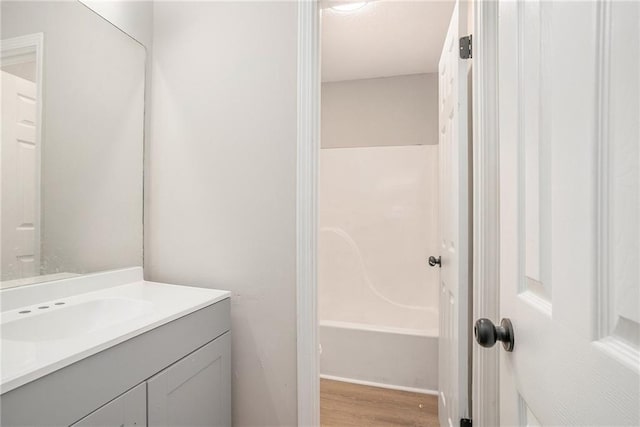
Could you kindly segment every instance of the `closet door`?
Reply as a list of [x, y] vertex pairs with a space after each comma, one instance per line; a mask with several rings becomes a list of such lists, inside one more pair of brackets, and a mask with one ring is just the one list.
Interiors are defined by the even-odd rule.
[[147, 425], [146, 414], [146, 388], [144, 383], [137, 386], [103, 406], [89, 415], [72, 425], [72, 427], [134, 427], [136, 426], [143, 427]]
[[230, 333], [228, 332], [187, 356], [153, 377], [147, 381], [148, 413], [148, 427], [193, 426], [231, 426], [231, 400]]

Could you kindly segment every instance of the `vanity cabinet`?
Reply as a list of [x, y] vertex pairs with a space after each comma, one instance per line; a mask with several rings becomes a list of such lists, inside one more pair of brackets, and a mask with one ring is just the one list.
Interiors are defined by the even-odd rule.
[[227, 333], [192, 353], [154, 376], [144, 383], [140, 384], [97, 410], [71, 426], [74, 427], [102, 427], [106, 426], [125, 427], [146, 426], [150, 427], [195, 426], [231, 426], [230, 400], [231, 392], [230, 363], [230, 337]]
[[3, 394], [0, 399], [1, 406], [0, 423], [2, 427], [24, 426], [35, 427], [70, 426], [74, 427], [195, 426], [231, 426], [231, 361], [230, 299], [227, 298], [171, 321]]

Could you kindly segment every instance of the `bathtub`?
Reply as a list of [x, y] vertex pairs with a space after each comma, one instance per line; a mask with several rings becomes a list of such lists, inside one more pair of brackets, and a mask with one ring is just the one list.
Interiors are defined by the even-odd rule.
[[319, 322], [319, 336], [321, 345], [320, 366], [321, 377], [331, 379], [388, 388], [431, 394], [437, 394], [438, 382], [438, 326], [424, 330], [407, 329], [363, 324], [359, 323], [323, 320]]
[[438, 146], [400, 146], [321, 150], [320, 167], [319, 251], [319, 336], [321, 348], [320, 365], [321, 376], [325, 378], [425, 393], [438, 393], [438, 268], [428, 268], [426, 261], [429, 255], [438, 254], [438, 208], [437, 179]]

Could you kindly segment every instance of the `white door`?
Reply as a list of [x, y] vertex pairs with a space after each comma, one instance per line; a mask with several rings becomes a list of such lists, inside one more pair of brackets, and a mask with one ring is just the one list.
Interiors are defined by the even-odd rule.
[[0, 176], [1, 233], [2, 237], [0, 279], [4, 280], [35, 276], [40, 274], [40, 241], [39, 210], [40, 196], [39, 149], [36, 136], [36, 87], [35, 83], [2, 70], [0, 95], [2, 99], [1, 121]]
[[640, 425], [640, 63], [640, 2], [590, 2], [502, 1], [499, 6], [500, 212], [500, 316], [512, 320], [515, 344], [510, 354], [501, 347], [492, 349], [500, 352], [500, 419], [502, 425]]
[[440, 177], [439, 200], [441, 270], [440, 275], [439, 328], [440, 332], [439, 347], [439, 423], [444, 426], [459, 426], [461, 418], [470, 418], [469, 379], [469, 285], [470, 279], [469, 232], [469, 163], [467, 81], [470, 60], [461, 59], [459, 52], [459, 37], [465, 34], [467, 20], [465, 2], [456, 2], [439, 63], [439, 163]]

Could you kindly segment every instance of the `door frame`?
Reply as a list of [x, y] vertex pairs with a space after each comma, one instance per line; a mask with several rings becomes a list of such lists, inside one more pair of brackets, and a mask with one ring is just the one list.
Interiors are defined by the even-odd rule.
[[[498, 19], [499, 1], [480, 1], [474, 2], [473, 57], [472, 71], [473, 100], [473, 211], [473, 309], [472, 322], [483, 317], [497, 321], [499, 317], [499, 224], [499, 134], [498, 87]], [[493, 349], [485, 349], [472, 342], [472, 417], [474, 426], [499, 426], [499, 353]]]
[[[320, 426], [320, 386], [317, 293], [318, 166], [320, 143], [320, 16], [319, 0], [298, 0], [297, 95], [296, 257], [297, 339], [297, 414], [299, 426]], [[499, 267], [498, 132], [497, 86], [498, 32], [498, 3], [491, 1], [471, 1], [473, 5], [473, 86], [472, 90], [473, 116], [473, 305], [473, 319], [480, 317], [497, 318], [499, 314]], [[475, 425], [499, 425], [498, 353], [494, 351], [483, 352], [473, 344], [472, 415]]]
[[298, 426], [320, 426], [320, 383], [317, 296], [317, 240], [318, 218], [318, 168], [320, 133], [320, 20], [319, 0], [298, 0], [297, 95], [297, 145], [296, 208], [296, 281], [297, 315], [297, 408]]
[[[10, 58], [15, 58], [14, 63], [25, 62], [21, 58], [25, 56], [35, 56], [36, 64], [36, 130], [35, 134], [36, 160], [36, 175], [35, 179], [38, 187], [38, 196], [34, 202], [35, 216], [35, 221], [39, 227], [38, 234], [36, 235], [35, 250], [34, 254], [40, 270], [42, 264], [41, 255], [42, 219], [41, 202], [43, 189], [41, 176], [42, 174], [42, 162], [43, 106], [43, 67], [44, 33], [40, 32], [15, 37], [3, 40], [0, 40], [0, 63], [3, 64]], [[8, 286], [0, 286], [2, 289]]]

